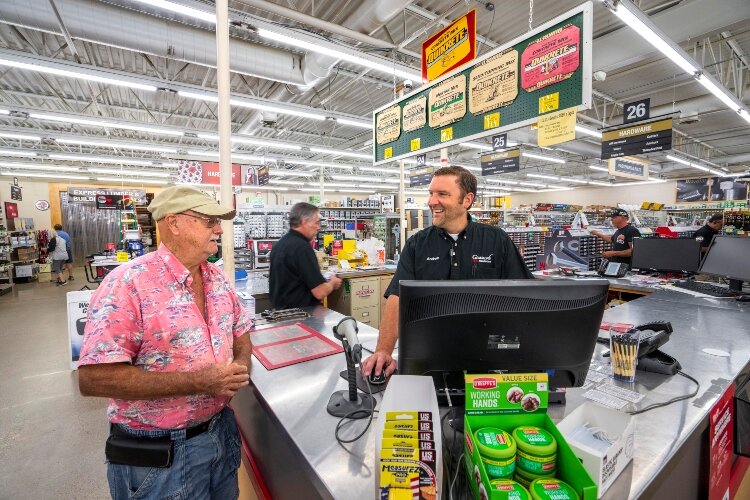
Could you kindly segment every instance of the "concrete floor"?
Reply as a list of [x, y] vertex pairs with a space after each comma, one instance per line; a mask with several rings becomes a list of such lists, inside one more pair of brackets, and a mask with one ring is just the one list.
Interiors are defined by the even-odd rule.
[[15, 285], [13, 293], [0, 297], [0, 421], [0, 499], [53, 498], [80, 499], [109, 499], [104, 460], [104, 446], [108, 431], [106, 415], [106, 398], [82, 398], [78, 392], [77, 372], [71, 371], [68, 352], [66, 318], [66, 292], [79, 290], [86, 282], [81, 268], [75, 271], [76, 280], [60, 288], [49, 282], [49, 274], [41, 274], [42, 281]]

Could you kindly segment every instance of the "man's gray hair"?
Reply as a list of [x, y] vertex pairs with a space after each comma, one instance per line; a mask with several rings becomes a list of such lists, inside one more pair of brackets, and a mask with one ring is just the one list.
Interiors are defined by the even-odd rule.
[[289, 216], [289, 223], [291, 228], [297, 228], [302, 224], [303, 220], [312, 218], [320, 209], [314, 205], [305, 202], [301, 202], [296, 204], [291, 208]]

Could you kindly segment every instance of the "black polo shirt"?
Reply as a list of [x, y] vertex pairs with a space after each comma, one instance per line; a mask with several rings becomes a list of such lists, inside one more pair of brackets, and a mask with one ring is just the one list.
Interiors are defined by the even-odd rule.
[[708, 225], [704, 225], [704, 226], [697, 230], [694, 236], [696, 241], [698, 241], [702, 250], [708, 247], [716, 234], [719, 232], [715, 230]]
[[[633, 239], [641, 236], [640, 232], [633, 225], [629, 223], [625, 226], [615, 231], [612, 236], [612, 250], [617, 251], [621, 251], [629, 249]], [[610, 262], [631, 264], [631, 257], [611, 257]]]
[[312, 295], [311, 290], [322, 284], [326, 281], [320, 272], [320, 268], [314, 252], [305, 236], [292, 229], [273, 246], [270, 258], [270, 272], [269, 285], [270, 299], [273, 307], [279, 309], [319, 305], [320, 301]]
[[465, 230], [459, 234], [456, 241], [443, 229], [431, 226], [417, 233], [407, 240], [400, 258], [396, 272], [384, 296], [399, 295], [399, 281], [404, 280], [443, 280], [496, 279], [529, 279], [533, 278], [515, 245], [503, 230], [497, 227], [474, 222], [469, 219], [469, 223]]

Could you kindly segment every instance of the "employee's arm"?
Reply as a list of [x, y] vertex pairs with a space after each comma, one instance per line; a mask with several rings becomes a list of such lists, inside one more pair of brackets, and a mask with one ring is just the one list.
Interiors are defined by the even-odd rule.
[[249, 384], [249, 378], [247, 366], [238, 363], [222, 364], [213, 364], [201, 370], [181, 372], [150, 372], [126, 363], [104, 363], [80, 366], [78, 371], [79, 379], [79, 390], [83, 396], [94, 396], [130, 400], [145, 400], [197, 394], [232, 397], [241, 388]]
[[624, 250], [618, 251], [611, 250], [603, 252], [603, 256], [606, 258], [617, 257], [622, 257], [627, 258], [632, 256], [632, 247], [633, 247], [632, 243], [629, 243], [629, 248]]
[[597, 230], [590, 230], [590, 234], [591, 234], [607, 242], [611, 243], [612, 239], [610, 235], [605, 234]]
[[249, 333], [245, 333], [239, 337], [235, 337], [233, 341], [233, 358], [235, 363], [246, 367], [249, 373], [250, 365], [250, 360], [252, 349]]
[[398, 335], [399, 296], [391, 294], [387, 299], [383, 317], [380, 323], [379, 334], [375, 352], [367, 359], [362, 363], [362, 371], [366, 376], [373, 372], [379, 375], [384, 369], [386, 377], [390, 375], [396, 370], [396, 365], [392, 357]]
[[321, 284], [311, 290], [312, 295], [318, 300], [321, 300], [331, 294], [332, 292], [340, 287], [342, 283], [342, 280], [336, 276], [332, 276], [328, 281]]

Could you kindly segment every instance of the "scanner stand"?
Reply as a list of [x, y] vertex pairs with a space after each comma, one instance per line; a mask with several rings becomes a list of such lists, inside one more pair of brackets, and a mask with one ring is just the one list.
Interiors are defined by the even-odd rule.
[[679, 362], [674, 358], [666, 354], [659, 350], [655, 350], [645, 355], [638, 358], [637, 370], [662, 374], [667, 375], [674, 375], [682, 368]]

